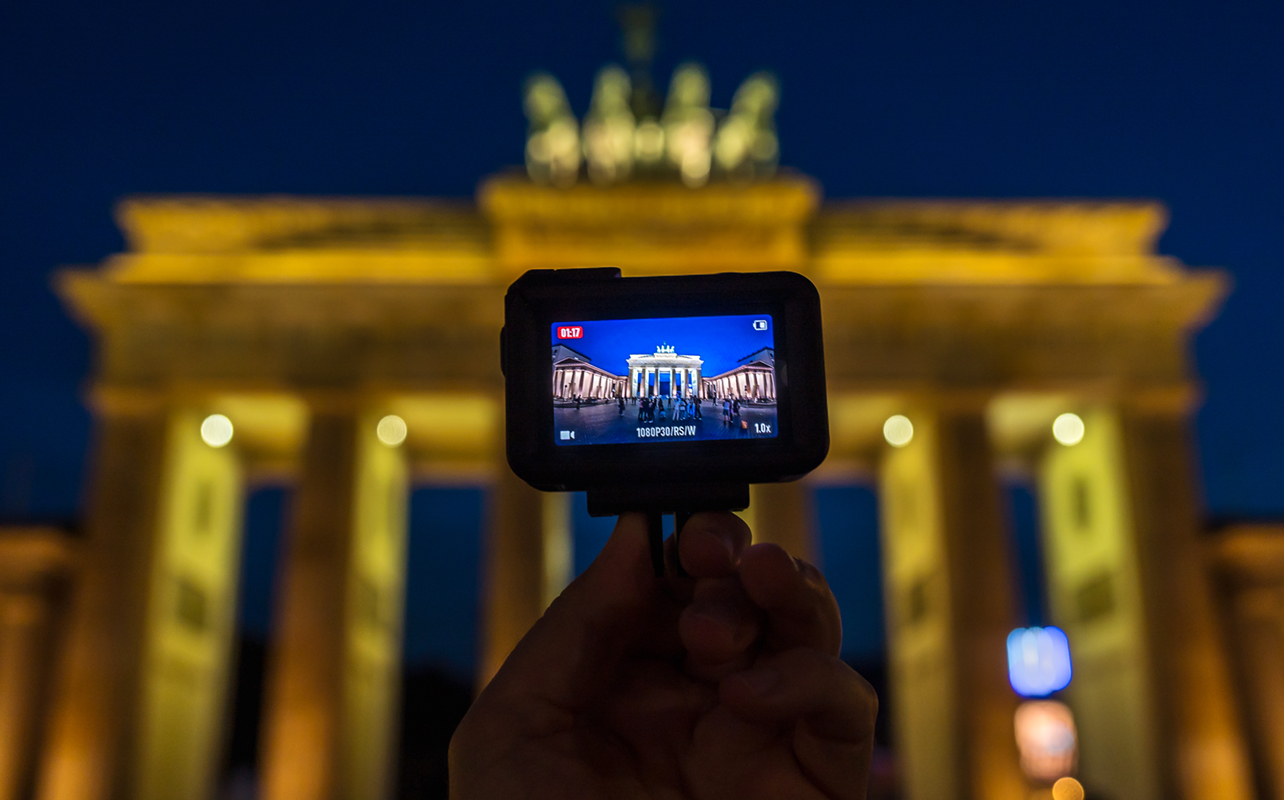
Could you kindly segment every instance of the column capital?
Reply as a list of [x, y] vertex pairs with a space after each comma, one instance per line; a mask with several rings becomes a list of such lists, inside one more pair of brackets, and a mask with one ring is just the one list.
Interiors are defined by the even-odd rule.
[[76, 565], [78, 549], [64, 530], [49, 527], [0, 528], [0, 591], [13, 589], [26, 590], [40, 587], [69, 575]]
[[1203, 388], [1191, 382], [1133, 387], [1121, 387], [1117, 392], [1115, 402], [1121, 411], [1128, 414], [1147, 417], [1184, 419], [1193, 415], [1203, 401]]
[[97, 383], [88, 391], [87, 404], [99, 417], [142, 417], [155, 415], [166, 409], [172, 402], [168, 392], [158, 388], [115, 385], [106, 383]]

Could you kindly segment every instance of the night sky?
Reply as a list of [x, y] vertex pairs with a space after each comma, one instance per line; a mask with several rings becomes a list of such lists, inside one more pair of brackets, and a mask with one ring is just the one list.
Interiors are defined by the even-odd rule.
[[[612, 5], [601, 2], [343, 4], [230, 0], [219, 4], [51, 1], [5, 4], [0, 13], [0, 215], [4, 257], [0, 288], [0, 519], [75, 518], [80, 510], [90, 424], [82, 399], [90, 368], [89, 343], [49, 290], [51, 272], [61, 265], [95, 263], [124, 246], [110, 214], [117, 198], [136, 193], [183, 193], [470, 196], [481, 177], [521, 161], [525, 125], [520, 106], [520, 82], [533, 69], [548, 69], [563, 81], [576, 113], [584, 113], [595, 69], [620, 56]], [[1171, 208], [1171, 224], [1159, 247], [1190, 265], [1222, 267], [1233, 276], [1234, 290], [1219, 318], [1196, 340], [1195, 357], [1207, 391], [1197, 426], [1207, 506], [1212, 517], [1284, 516], [1284, 331], [1277, 308], [1284, 295], [1284, 77], [1284, 6], [1271, 3], [854, 3], [818, 5], [725, 2], [672, 4], [662, 21], [655, 77], [662, 85], [681, 60], [699, 59], [712, 74], [714, 106], [725, 107], [739, 82], [761, 67], [778, 73], [783, 91], [778, 121], [783, 163], [818, 178], [828, 197], [1155, 198]], [[824, 515], [871, 518], [869, 496], [837, 493], [822, 497]], [[473, 507], [476, 499], [424, 495], [422, 506]]]

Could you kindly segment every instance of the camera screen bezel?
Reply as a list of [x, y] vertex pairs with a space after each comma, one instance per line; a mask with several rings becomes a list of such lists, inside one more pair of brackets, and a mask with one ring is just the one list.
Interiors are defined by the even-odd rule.
[[[576, 491], [630, 482], [637, 484], [731, 481], [758, 483], [793, 479], [817, 467], [828, 452], [828, 430], [819, 295], [811, 282], [799, 274], [784, 272], [622, 278], [616, 270], [546, 270], [529, 272], [511, 286], [507, 295], [501, 357], [504, 368], [508, 459], [514, 473], [539, 489]], [[764, 314], [772, 315], [777, 383], [777, 436], [764, 438], [663, 441], [558, 446], [554, 438], [550, 325], [582, 321]]]

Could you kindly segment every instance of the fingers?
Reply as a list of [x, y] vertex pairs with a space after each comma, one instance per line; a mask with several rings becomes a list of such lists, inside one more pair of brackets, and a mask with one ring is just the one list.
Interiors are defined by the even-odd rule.
[[741, 554], [749, 544], [751, 535], [747, 525], [732, 513], [698, 513], [691, 517], [680, 532], [678, 549], [683, 567], [690, 577], [688, 602], [679, 620], [679, 634], [687, 653], [685, 669], [688, 675], [704, 680], [715, 681], [748, 665], [756, 653], [755, 645], [762, 631], [761, 612], [748, 597], [734, 573]]
[[733, 573], [742, 553], [750, 544], [751, 534], [747, 525], [739, 518], [728, 512], [706, 512], [695, 514], [689, 519], [677, 538], [680, 544], [679, 551], [682, 566], [690, 576], [697, 578], [722, 577]]
[[702, 579], [696, 582], [691, 602], [682, 612], [679, 622], [680, 637], [687, 654], [684, 672], [693, 677], [708, 681], [717, 681], [729, 674], [748, 668], [757, 654], [757, 644], [762, 628], [762, 612], [749, 598], [738, 580], [734, 576], [726, 578]]
[[[518, 694], [535, 697], [567, 709], [584, 703], [595, 687], [612, 680], [614, 671], [627, 649], [635, 647], [641, 638], [668, 628], [675, 652], [679, 645], [675, 630], [678, 608], [658, 592], [650, 561], [645, 516], [638, 514], [621, 515], [609, 540], [589, 568], [573, 581], [521, 640], [486, 690], [490, 694]], [[666, 625], [656, 618], [671, 613]]]
[[791, 557], [786, 551], [774, 544], [758, 544], [747, 547], [741, 555], [738, 574], [747, 594], [754, 603], [767, 613], [766, 645], [769, 650], [779, 652], [802, 646], [815, 648], [828, 655], [837, 656], [841, 645], [841, 621], [838, 606], [824, 578], [816, 568], [805, 562]]
[[863, 798], [869, 775], [878, 699], [870, 684], [841, 660], [808, 647], [802, 647], [759, 658], [751, 669], [726, 677], [719, 686], [720, 699], [732, 713], [748, 721], [772, 723], [798, 722], [794, 729], [794, 753], [801, 768], [829, 798]]

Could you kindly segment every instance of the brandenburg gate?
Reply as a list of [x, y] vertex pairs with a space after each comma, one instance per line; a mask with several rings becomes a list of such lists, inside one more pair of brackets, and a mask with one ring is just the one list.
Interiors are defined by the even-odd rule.
[[701, 370], [704, 361], [698, 356], [675, 354], [673, 346], [660, 344], [654, 354], [634, 354], [628, 358], [628, 397], [652, 396], [661, 394], [661, 376], [667, 377], [668, 394], [677, 397], [692, 397], [702, 394]]
[[[1053, 621], [1069, 634], [1076, 673], [1064, 696], [1079, 727], [1079, 779], [1112, 798], [1250, 798], [1250, 738], [1234, 688], [1205, 555], [1189, 437], [1199, 390], [1189, 357], [1190, 336], [1215, 313], [1228, 284], [1222, 273], [1190, 269], [1154, 251], [1166, 214], [1156, 204], [1119, 202], [822, 200], [817, 182], [799, 175], [699, 183], [701, 163], [683, 161], [683, 180], [541, 186], [518, 173], [485, 180], [474, 204], [439, 200], [165, 196], [128, 199], [117, 210], [129, 248], [96, 267], [61, 271], [56, 290], [98, 343], [90, 400], [96, 419], [93, 484], [60, 659], [51, 672], [48, 719], [19, 769], [40, 800], [210, 798], [228, 710], [228, 683], [246, 487], [273, 480], [293, 486], [262, 725], [261, 796], [273, 800], [387, 797], [395, 749], [408, 492], [416, 484], [465, 481], [490, 487], [484, 549], [483, 683], [568, 579], [571, 541], [567, 497], [537, 493], [512, 475], [504, 461], [498, 339], [505, 287], [526, 269], [614, 265], [633, 275], [793, 269], [811, 278], [822, 294], [832, 439], [829, 461], [802, 483], [754, 487], [749, 517], [756, 537], [817, 558], [811, 492], [818, 483], [859, 482], [878, 487], [888, 627], [891, 719], [906, 798], [1026, 798], [1012, 726], [1018, 699], [1007, 683], [1005, 639], [1015, 623], [1006, 515], [1000, 501], [1000, 470], [1023, 472], [1037, 485]], [[1083, 419], [1082, 440], [1070, 447], [1052, 439], [1052, 420], [1069, 411]], [[7, 697], [46, 668], [31, 658], [5, 675]], [[889, 445], [882, 426], [894, 414], [912, 420], [913, 439]], [[37, 728], [22, 722], [14, 741], [28, 742]], [[1278, 777], [1279, 758], [1253, 768]], [[651, 387], [630, 371], [629, 393]]]

